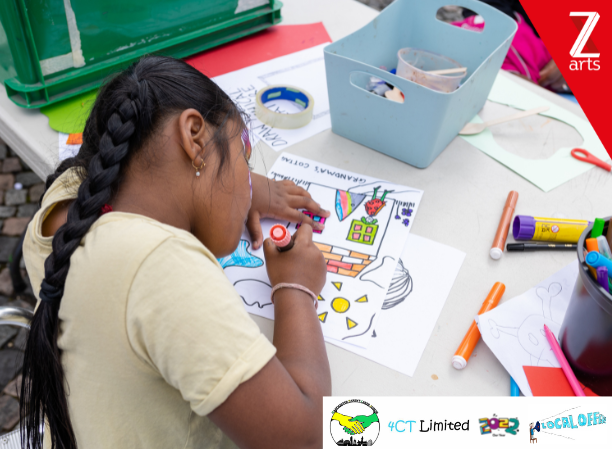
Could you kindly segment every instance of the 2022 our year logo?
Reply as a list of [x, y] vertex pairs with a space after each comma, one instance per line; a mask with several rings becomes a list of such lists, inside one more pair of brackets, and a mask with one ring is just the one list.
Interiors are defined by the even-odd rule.
[[330, 423], [330, 433], [335, 443], [339, 446], [372, 446], [378, 438], [380, 430], [380, 424], [378, 416], [378, 412], [372, 405], [365, 401], [358, 399], [351, 399], [340, 404], [332, 411], [332, 415]]
[[494, 437], [504, 437], [508, 435], [516, 435], [519, 430], [519, 422], [518, 418], [500, 418], [494, 413], [492, 418], [480, 418], [479, 421], [481, 435], [490, 435]]

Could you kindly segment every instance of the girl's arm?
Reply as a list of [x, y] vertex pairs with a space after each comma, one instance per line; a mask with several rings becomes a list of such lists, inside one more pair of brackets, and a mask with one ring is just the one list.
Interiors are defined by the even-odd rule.
[[[239, 447], [252, 449], [280, 447], [303, 448], [320, 448], [322, 444], [322, 397], [331, 395], [331, 376], [320, 324], [311, 297], [302, 291], [284, 288], [277, 291], [274, 297], [275, 308], [274, 341], [278, 353], [261, 371], [238, 387], [223, 404], [213, 411], [209, 416]], [[269, 276], [272, 283], [287, 282], [302, 284], [318, 294], [325, 280], [325, 262], [321, 253], [312, 242], [312, 228], [304, 224], [296, 234], [294, 248], [281, 254], [270, 240], [263, 242]]]

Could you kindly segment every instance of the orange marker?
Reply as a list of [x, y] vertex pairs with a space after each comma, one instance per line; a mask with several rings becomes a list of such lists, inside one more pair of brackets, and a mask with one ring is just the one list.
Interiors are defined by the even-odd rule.
[[[458, 349], [452, 359], [452, 364], [454, 368], [460, 370], [465, 368], [473, 350], [481, 337], [476, 321], [474, 320]], [[497, 306], [505, 290], [505, 284], [498, 282], [496, 282], [484, 302], [478, 314], [479, 315], [491, 310]]]
[[496, 260], [500, 259], [503, 254], [503, 251], [509, 230], [511, 221], [518, 199], [519, 194], [515, 191], [510, 191], [507, 198], [496, 234], [493, 244], [490, 250], [490, 257]]
[[[586, 247], [588, 252], [595, 251], [595, 252], [599, 252], [599, 246], [596, 238], [589, 238], [585, 240]], [[589, 269], [594, 279], [597, 280], [597, 273], [596, 268], [589, 266]]]

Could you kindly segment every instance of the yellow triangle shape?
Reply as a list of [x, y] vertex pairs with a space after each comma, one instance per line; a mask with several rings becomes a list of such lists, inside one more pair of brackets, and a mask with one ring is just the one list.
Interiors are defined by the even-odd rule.
[[323, 323], [325, 323], [326, 318], [328, 314], [328, 312], [324, 312], [324, 313], [318, 315], [319, 320]]
[[319, 295], [317, 299], [320, 301], [325, 301], [323, 297]]
[[363, 303], [368, 302], [368, 300], [367, 295], [365, 295], [360, 298], [354, 301], [356, 302]]
[[332, 283], [337, 289], [339, 291], [341, 290], [342, 284], [341, 282], [332, 282]]
[[349, 330], [353, 328], [359, 324], [355, 322], [349, 318], [346, 318], [347, 324], [347, 326]]

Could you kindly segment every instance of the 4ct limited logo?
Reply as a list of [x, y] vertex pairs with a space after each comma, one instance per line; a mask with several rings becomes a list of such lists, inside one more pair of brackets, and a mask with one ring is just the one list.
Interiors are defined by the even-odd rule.
[[351, 399], [340, 404], [332, 411], [332, 415], [330, 423], [330, 429], [331, 435], [337, 446], [372, 446], [377, 440], [380, 430], [380, 423], [377, 409], [367, 402], [359, 399]]
[[575, 71], [580, 71], [584, 70], [593, 71], [597, 71], [601, 70], [599, 57], [600, 53], [592, 38], [592, 34], [601, 16], [596, 12], [570, 12], [570, 16], [574, 24], [579, 31], [579, 35], [570, 51], [570, 55], [574, 58], [570, 63], [570, 70]]

